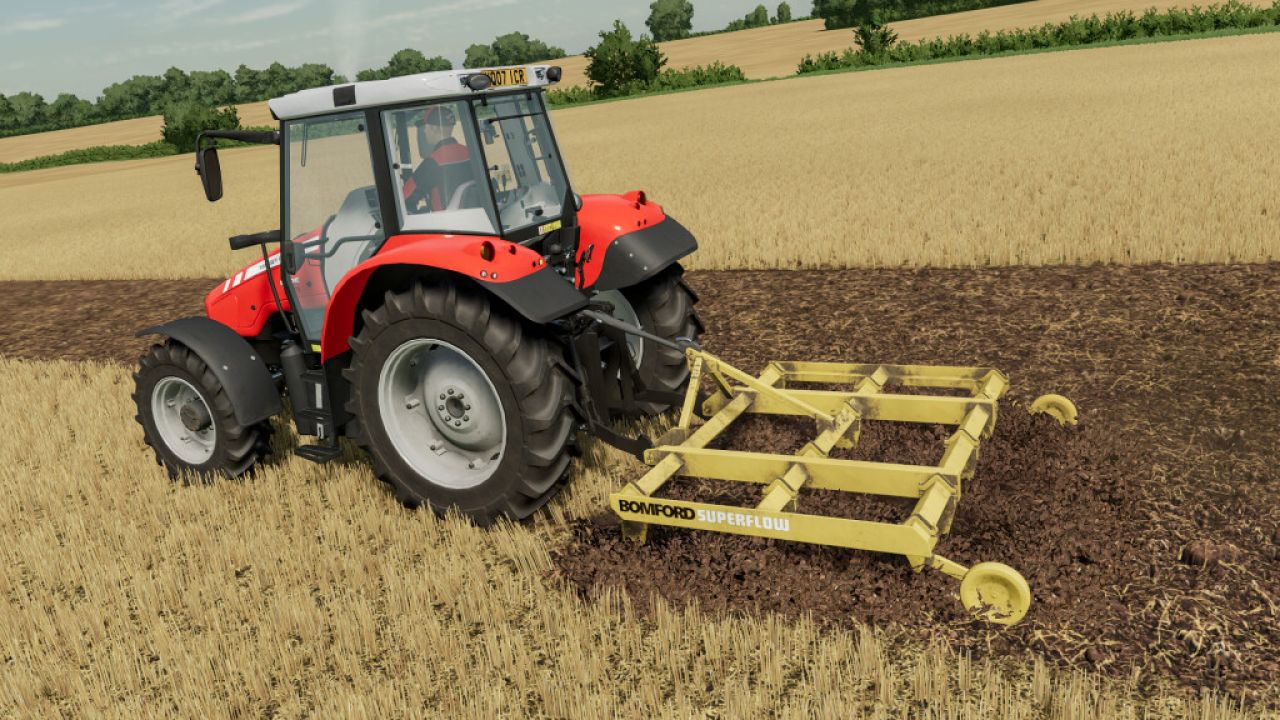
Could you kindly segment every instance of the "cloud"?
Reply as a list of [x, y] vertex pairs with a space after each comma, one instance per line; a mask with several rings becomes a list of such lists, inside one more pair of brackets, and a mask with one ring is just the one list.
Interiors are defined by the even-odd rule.
[[202, 12], [223, 3], [225, 0], [168, 0], [160, 5], [161, 11], [167, 15], [167, 19], [177, 19]]
[[304, 7], [308, 2], [302, 2], [280, 3], [262, 6], [235, 16], [228, 17], [220, 21], [221, 24], [244, 24], [279, 17], [290, 14]]
[[20, 32], [32, 32], [60, 27], [65, 24], [64, 18], [40, 17], [30, 17], [9, 22], [0, 30], [0, 34], [10, 34]]

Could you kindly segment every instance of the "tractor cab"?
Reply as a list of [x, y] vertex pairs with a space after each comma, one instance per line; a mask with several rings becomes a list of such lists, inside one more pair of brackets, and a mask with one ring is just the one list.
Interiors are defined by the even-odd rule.
[[[290, 304], [306, 340], [321, 342], [326, 310], [338, 285], [352, 269], [373, 257], [391, 236], [493, 237], [530, 246], [560, 226], [564, 208], [573, 198], [539, 87], [558, 78], [558, 68], [537, 66], [475, 73], [443, 72], [341, 87], [307, 90], [270, 102], [272, 110], [282, 121], [281, 131], [272, 138], [281, 144], [281, 250]], [[209, 150], [202, 151], [200, 172], [208, 190], [222, 184], [210, 171]], [[425, 95], [421, 100], [387, 103], [386, 96]]]

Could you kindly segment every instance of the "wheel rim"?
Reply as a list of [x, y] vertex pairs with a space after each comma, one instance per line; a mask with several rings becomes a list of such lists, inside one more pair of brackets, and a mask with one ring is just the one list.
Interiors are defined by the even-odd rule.
[[[623, 293], [617, 290], [610, 290], [596, 293], [594, 299], [610, 303], [613, 308], [612, 317], [637, 327], [641, 327], [637, 312]], [[635, 366], [639, 367], [643, 358], [644, 342], [642, 337], [628, 333], [626, 337], [628, 348]]]
[[439, 339], [421, 338], [405, 342], [390, 354], [380, 373], [378, 387], [379, 412], [390, 441], [403, 460], [430, 482], [441, 487], [458, 490], [474, 487], [489, 479], [498, 468], [505, 450], [507, 430], [503, 407], [494, 384], [476, 361], [460, 348]]
[[212, 457], [215, 448], [217, 430], [207, 403], [192, 384], [180, 377], [168, 376], [158, 381], [154, 387], [151, 396], [152, 415], [161, 440], [170, 451], [185, 463], [192, 465], [202, 465]]

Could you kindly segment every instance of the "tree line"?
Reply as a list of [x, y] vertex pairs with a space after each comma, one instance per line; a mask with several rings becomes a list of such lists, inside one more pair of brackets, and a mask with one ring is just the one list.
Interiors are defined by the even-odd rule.
[[[309, 63], [291, 67], [276, 62], [261, 70], [242, 64], [233, 72], [222, 70], [188, 72], [173, 66], [160, 75], [138, 75], [106, 87], [96, 101], [87, 100], [70, 93], [61, 93], [51, 103], [38, 93], [24, 91], [8, 96], [0, 94], [0, 136], [34, 133], [139, 117], [169, 114], [173, 108], [196, 103], [207, 108], [260, 101], [305, 89], [344, 83], [350, 81], [325, 64]], [[565, 52], [517, 31], [497, 37], [491, 44], [474, 44], [467, 49], [464, 67], [517, 64], [564, 57]], [[428, 57], [414, 48], [397, 51], [384, 66], [359, 71], [355, 79], [359, 81], [376, 80], [424, 72], [453, 69], [452, 62], [440, 56]]]

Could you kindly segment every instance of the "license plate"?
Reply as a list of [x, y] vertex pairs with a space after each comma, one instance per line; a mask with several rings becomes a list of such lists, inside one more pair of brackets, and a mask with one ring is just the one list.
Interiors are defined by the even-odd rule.
[[522, 67], [509, 68], [490, 69], [482, 71], [491, 79], [492, 87], [500, 87], [512, 85], [522, 85], [527, 84], [527, 79], [526, 68]]

